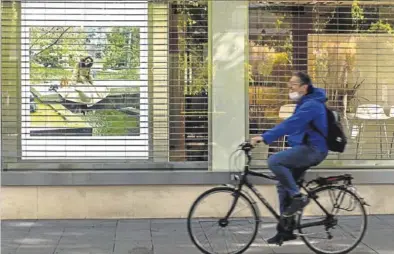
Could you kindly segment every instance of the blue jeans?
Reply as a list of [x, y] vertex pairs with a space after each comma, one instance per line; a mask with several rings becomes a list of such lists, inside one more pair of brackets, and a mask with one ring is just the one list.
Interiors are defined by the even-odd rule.
[[289, 204], [289, 198], [301, 192], [296, 182], [304, 173], [308, 169], [312, 166], [315, 166], [321, 163], [327, 156], [328, 152], [322, 152], [311, 146], [303, 145], [301, 146], [297, 146], [273, 155], [268, 158], [268, 165], [270, 169], [275, 175], [279, 181], [277, 185], [280, 205], [280, 213], [282, 214]]

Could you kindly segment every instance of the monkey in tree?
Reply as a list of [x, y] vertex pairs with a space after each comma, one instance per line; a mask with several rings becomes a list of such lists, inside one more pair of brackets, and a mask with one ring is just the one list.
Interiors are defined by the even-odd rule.
[[93, 58], [89, 56], [86, 57], [81, 59], [76, 65], [73, 72], [72, 81], [74, 84], [77, 83], [83, 83], [87, 82], [91, 84], [92, 86], [93, 82], [93, 79], [91, 75], [91, 68], [93, 65]]
[[[78, 83], [82, 83], [87, 82], [93, 86], [93, 82], [91, 74], [91, 68], [94, 62], [92, 57], [88, 56], [84, 58], [81, 58], [79, 62], [75, 65], [73, 72], [73, 74], [71, 80], [71, 85], [75, 85]], [[70, 81], [66, 78], [63, 78], [60, 83], [60, 87], [65, 87], [69, 86]]]

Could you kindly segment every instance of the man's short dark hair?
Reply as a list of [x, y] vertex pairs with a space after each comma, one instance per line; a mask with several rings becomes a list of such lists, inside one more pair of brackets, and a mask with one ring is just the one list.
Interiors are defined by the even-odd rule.
[[293, 75], [299, 78], [301, 82], [302, 85], [305, 85], [312, 86], [312, 82], [310, 77], [309, 75], [305, 73], [300, 71], [301, 72], [295, 72]]

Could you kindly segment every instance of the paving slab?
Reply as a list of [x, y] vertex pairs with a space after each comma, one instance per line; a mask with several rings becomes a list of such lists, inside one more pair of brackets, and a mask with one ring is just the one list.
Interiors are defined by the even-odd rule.
[[[13, 220], [1, 222], [1, 254], [8, 254], [80, 254], [171, 254], [178, 253], [197, 254], [201, 253], [193, 244], [188, 235], [185, 219], [154, 219], [132, 220]], [[394, 254], [394, 215], [369, 215], [368, 220], [368, 229], [362, 243], [351, 253], [362, 254]], [[287, 242], [282, 246], [268, 245], [266, 241], [275, 234], [276, 223], [270, 218], [263, 218], [255, 241], [245, 253], [250, 254], [265, 253], [269, 254], [280, 253], [299, 254], [314, 253], [305, 246], [301, 239]], [[359, 226], [358, 221], [351, 217], [341, 219], [344, 231], [355, 232]]]

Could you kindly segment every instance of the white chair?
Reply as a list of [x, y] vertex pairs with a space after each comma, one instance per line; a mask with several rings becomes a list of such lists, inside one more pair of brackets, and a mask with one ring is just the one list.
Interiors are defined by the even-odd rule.
[[357, 139], [356, 158], [358, 157], [359, 153], [359, 148], [361, 153], [362, 146], [361, 148], [360, 143], [360, 142], [364, 128], [365, 128], [365, 122], [374, 120], [377, 121], [382, 121], [382, 124], [379, 123], [380, 136], [379, 138], [380, 142], [381, 158], [383, 157], [382, 135], [382, 131], [384, 131], [386, 142], [387, 147], [388, 147], [388, 143], [387, 130], [386, 120], [390, 119], [391, 117], [386, 115], [383, 108], [379, 105], [375, 104], [364, 104], [358, 106], [356, 111], [355, 118], [358, 119], [362, 120], [360, 125], [358, 129], [359, 129], [358, 137]]
[[295, 104], [286, 104], [282, 106], [281, 105], [279, 112], [279, 118], [284, 119], [286, 119], [290, 117], [294, 112], [295, 108]]
[[[284, 104], [286, 105], [282, 105], [279, 110], [279, 118], [284, 120], [290, 117], [294, 112], [296, 105], [294, 104]], [[285, 150], [286, 148], [287, 135], [283, 137], [282, 149]]]

